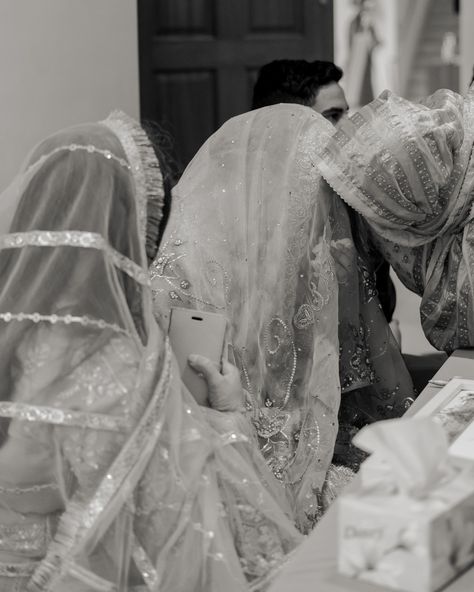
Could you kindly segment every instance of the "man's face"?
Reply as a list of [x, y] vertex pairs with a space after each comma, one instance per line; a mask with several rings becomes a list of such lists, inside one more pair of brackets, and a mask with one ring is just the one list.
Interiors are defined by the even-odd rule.
[[343, 89], [341, 87], [338, 83], [334, 82], [320, 87], [314, 102], [311, 106], [314, 110], [324, 116], [329, 121], [335, 125], [347, 114], [348, 106]]

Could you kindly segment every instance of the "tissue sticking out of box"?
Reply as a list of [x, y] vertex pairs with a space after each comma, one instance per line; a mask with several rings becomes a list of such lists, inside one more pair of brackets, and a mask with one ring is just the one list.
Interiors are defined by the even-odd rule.
[[364, 427], [353, 439], [353, 443], [364, 451], [373, 454], [361, 467], [362, 488], [396, 489], [400, 492], [414, 498], [424, 498], [429, 494], [435, 484], [439, 482], [451, 472], [448, 462], [448, 441], [443, 428], [430, 417], [417, 418], [414, 417], [382, 421]]

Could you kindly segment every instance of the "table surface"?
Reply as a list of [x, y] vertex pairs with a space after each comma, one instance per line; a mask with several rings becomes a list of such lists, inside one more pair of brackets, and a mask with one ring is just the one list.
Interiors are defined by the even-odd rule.
[[[337, 501], [328, 511], [311, 534], [288, 561], [270, 588], [269, 592], [393, 592], [393, 590], [368, 583], [349, 579], [337, 573]], [[448, 380], [454, 377], [474, 379], [474, 350], [458, 350], [450, 357], [432, 379], [441, 380]], [[445, 592], [474, 592], [474, 568], [471, 568], [442, 590]], [[438, 392], [439, 388], [428, 385], [419, 396], [406, 415], [412, 415]]]

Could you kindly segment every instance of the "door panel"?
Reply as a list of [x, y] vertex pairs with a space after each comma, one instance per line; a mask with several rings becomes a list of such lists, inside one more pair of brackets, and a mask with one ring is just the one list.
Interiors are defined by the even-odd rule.
[[186, 161], [190, 160], [201, 143], [203, 138], [209, 137], [209, 130], [217, 129], [218, 125], [216, 117], [216, 70], [207, 70], [187, 72], [179, 71], [160, 72], [154, 77], [155, 86], [154, 97], [159, 107], [159, 117], [154, 118], [171, 134], [176, 146], [181, 147], [181, 154]]
[[264, 2], [251, 2], [249, 6], [249, 26], [248, 28], [250, 33], [278, 33], [292, 33], [304, 34], [303, 6], [303, 2], [289, 2], [286, 0], [268, 0]]
[[332, 59], [332, 3], [319, 0], [138, 0], [139, 18], [141, 117], [154, 120], [162, 124], [175, 138], [176, 157], [182, 168], [188, 163], [199, 147], [226, 119], [250, 109], [253, 85], [260, 66], [274, 59]]
[[152, 21], [154, 25], [155, 34], [160, 36], [173, 35], [213, 35], [215, 32], [215, 21], [214, 4], [213, 0], [159, 0], [152, 3]]

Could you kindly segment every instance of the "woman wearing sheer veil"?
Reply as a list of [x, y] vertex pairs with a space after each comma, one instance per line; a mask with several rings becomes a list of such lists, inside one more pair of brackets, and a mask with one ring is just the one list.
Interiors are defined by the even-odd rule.
[[174, 189], [172, 209], [160, 250], [151, 268], [155, 315], [163, 327], [167, 326], [171, 305], [216, 311], [228, 316], [234, 355], [247, 393], [247, 414], [254, 427], [264, 457], [290, 499], [300, 530], [308, 532], [353, 473], [348, 468], [333, 465], [341, 393], [350, 399], [348, 424], [402, 415], [414, 392], [397, 345], [382, 314], [371, 274], [358, 258], [352, 239], [349, 217], [343, 203], [326, 186], [312, 159], [319, 142], [319, 116], [304, 106], [284, 104], [253, 111], [229, 120], [200, 149]]
[[368, 221], [373, 240], [408, 288], [421, 296], [420, 314], [424, 333], [435, 348], [449, 353], [458, 348], [474, 347], [473, 204], [474, 174], [473, 155], [474, 133], [474, 87], [463, 97], [449, 90], [440, 90], [421, 103], [412, 103], [387, 91], [346, 121], [336, 133], [321, 121], [317, 122], [321, 143], [314, 152], [313, 161], [333, 189]]
[[3, 591], [127, 592], [132, 590], [207, 591], [260, 589], [301, 538], [287, 515], [291, 513], [258, 453], [241, 412], [199, 408], [183, 385], [167, 341], [153, 318], [146, 259], [154, 254], [163, 203], [162, 179], [158, 162], [142, 128], [123, 114], [114, 114], [104, 122], [69, 128], [45, 140], [32, 152], [22, 173], [0, 197], [0, 266], [2, 281], [0, 292], [1, 397], [2, 439], [0, 449], [0, 586]]

